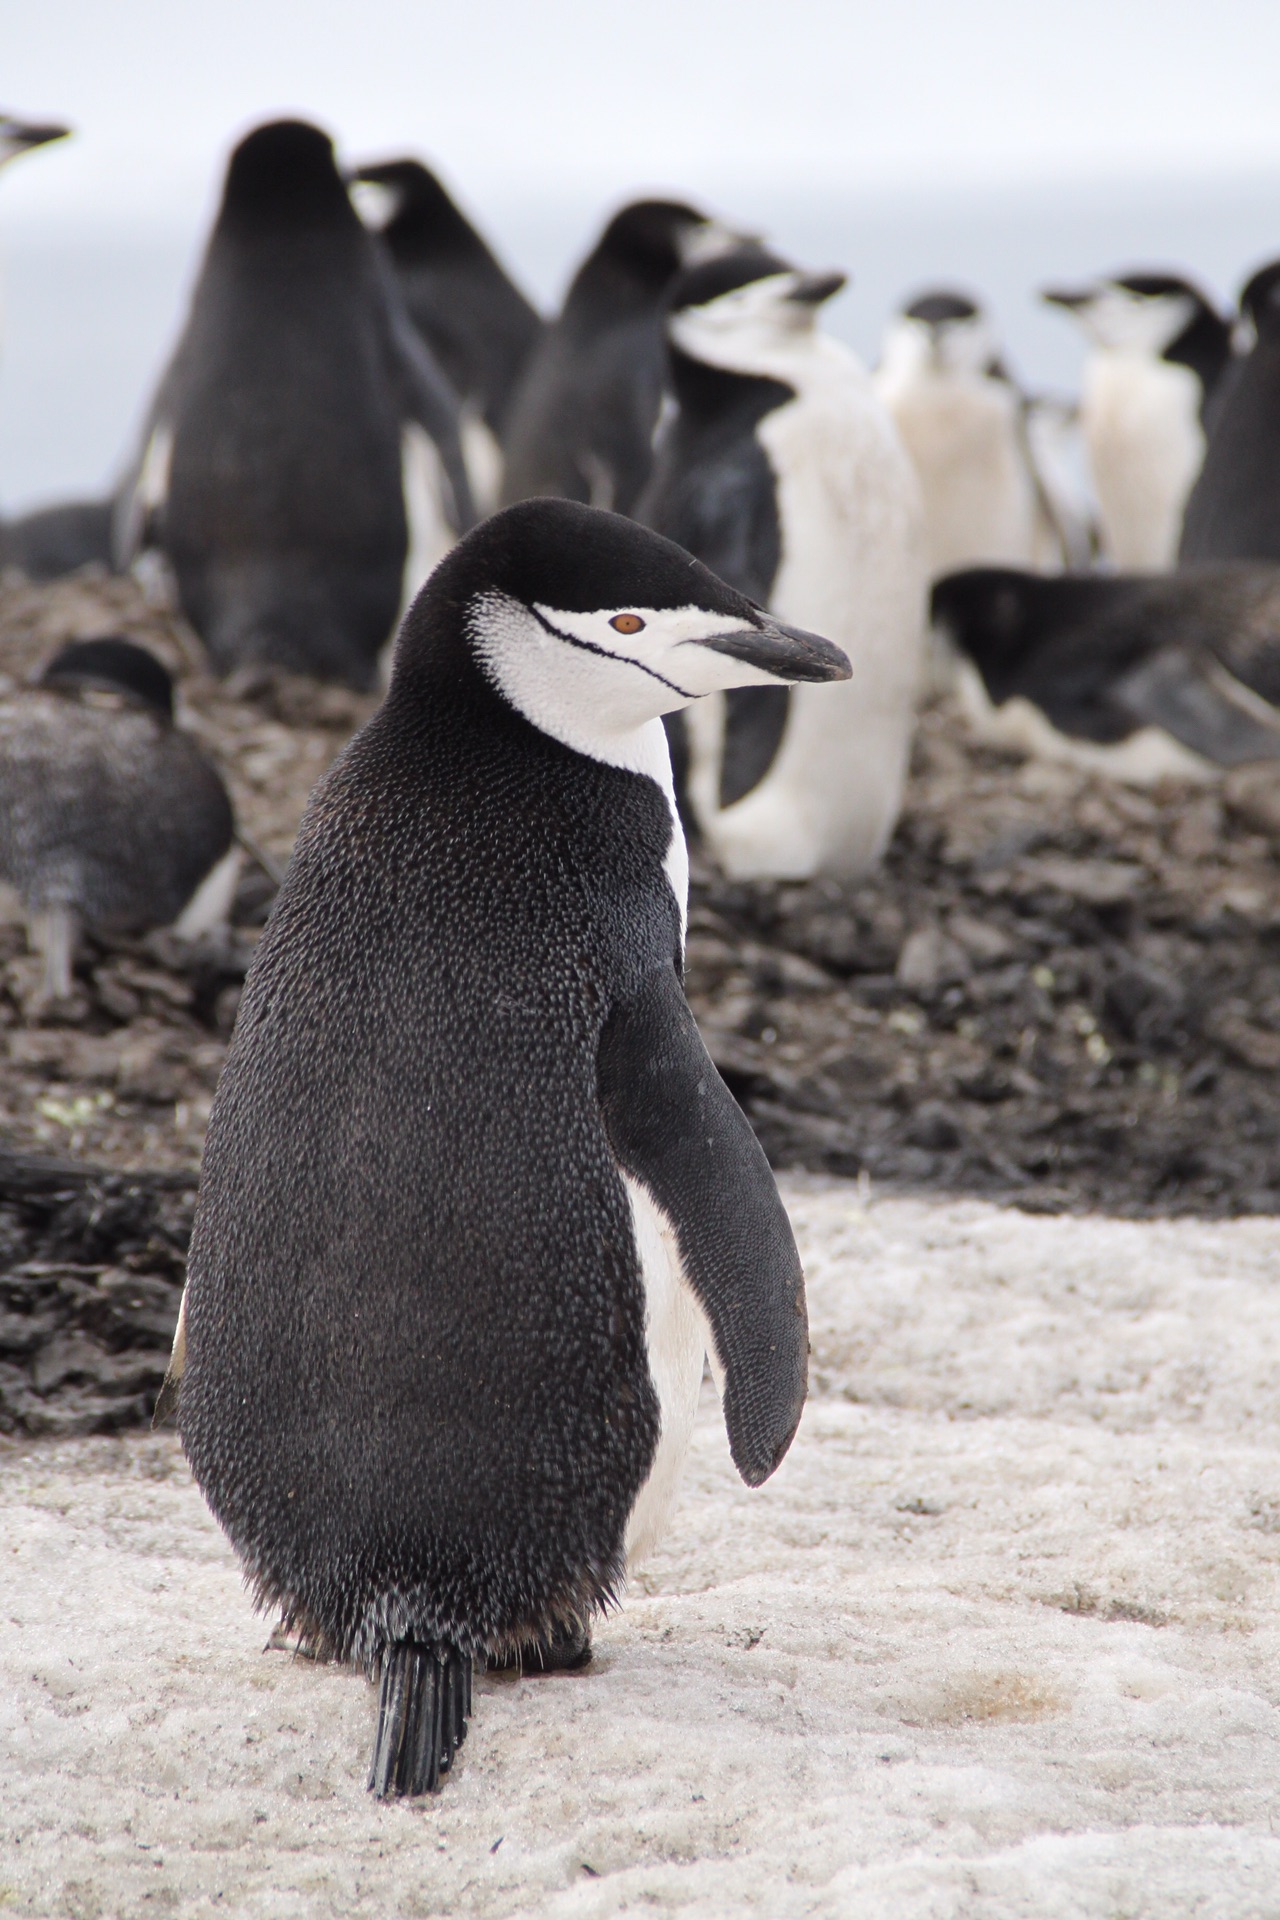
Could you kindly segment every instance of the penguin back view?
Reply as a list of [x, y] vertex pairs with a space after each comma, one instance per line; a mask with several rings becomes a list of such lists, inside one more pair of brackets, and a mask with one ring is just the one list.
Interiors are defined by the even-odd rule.
[[1241, 328], [1250, 343], [1223, 379], [1221, 400], [1214, 412], [1204, 462], [1186, 505], [1179, 552], [1180, 563], [1230, 560], [1280, 561], [1280, 264], [1275, 261], [1253, 275], [1240, 296]]
[[285, 121], [257, 128], [235, 150], [184, 333], [156, 398], [139, 469], [123, 512], [125, 549], [152, 541], [162, 548], [174, 572], [181, 602], [219, 671], [264, 661], [367, 688], [400, 604], [409, 537], [403, 474], [402, 428], [419, 424], [437, 453], [437, 557], [471, 515], [453, 395], [402, 311], [391, 274], [350, 203], [326, 135], [306, 123]]

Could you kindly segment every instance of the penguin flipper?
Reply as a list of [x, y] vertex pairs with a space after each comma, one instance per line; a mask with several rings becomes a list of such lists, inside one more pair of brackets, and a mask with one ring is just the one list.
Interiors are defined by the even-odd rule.
[[153, 1431], [165, 1424], [178, 1410], [181, 1380], [185, 1365], [186, 1334], [185, 1321], [187, 1294], [184, 1287], [179, 1309], [171, 1355], [153, 1412], [151, 1424]]
[[471, 1710], [472, 1661], [447, 1643], [431, 1645], [402, 1641], [386, 1648], [382, 1656], [377, 1724], [367, 1789], [380, 1800], [439, 1791], [441, 1775], [450, 1770], [453, 1756], [465, 1739]]
[[1253, 761], [1280, 759], [1280, 713], [1210, 655], [1201, 656], [1179, 646], [1158, 649], [1114, 684], [1111, 697], [1142, 724], [1159, 726], [1187, 747], [1220, 766], [1231, 767]]
[[686, 1279], [709, 1323], [724, 1381], [724, 1411], [733, 1460], [746, 1483], [758, 1486], [778, 1467], [795, 1434], [807, 1388], [808, 1333], [802, 1270], [788, 1219], [764, 1152], [706, 1051], [673, 967], [651, 974], [637, 993], [611, 1010], [601, 1037], [597, 1066], [598, 1090], [606, 1133], [618, 1164], [645, 1187], [672, 1224]]

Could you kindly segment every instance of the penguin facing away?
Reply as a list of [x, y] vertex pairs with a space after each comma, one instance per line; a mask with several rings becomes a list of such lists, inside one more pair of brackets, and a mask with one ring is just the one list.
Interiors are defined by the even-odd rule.
[[1186, 506], [1180, 550], [1181, 563], [1238, 559], [1280, 561], [1280, 322], [1280, 260], [1257, 270], [1240, 297], [1240, 351], [1222, 385], [1221, 397], [1214, 411], [1203, 466]]
[[67, 644], [49, 662], [37, 683], [0, 698], [0, 878], [16, 889], [26, 912], [31, 943], [45, 957], [45, 991], [54, 999], [69, 995], [77, 934], [81, 925], [107, 933], [168, 926], [191, 939], [226, 922], [240, 865], [231, 805], [221, 778], [191, 737], [173, 725], [172, 682], [155, 655], [125, 639], [110, 636]]
[[944, 578], [933, 589], [933, 616], [970, 665], [961, 693], [985, 736], [1030, 753], [1078, 764], [1140, 786], [1165, 777], [1205, 780], [1221, 768], [1280, 758], [1280, 567], [1235, 563], [1181, 570], [1171, 574], [1044, 577], [1006, 569], [973, 569]]
[[382, 1676], [370, 1789], [385, 1796], [434, 1788], [465, 1733], [472, 1662], [586, 1649], [588, 1624], [662, 1525], [692, 1426], [705, 1350], [721, 1376], [732, 1457], [750, 1485], [767, 1479], [789, 1447], [805, 1393], [807, 1339], [802, 1276], [790, 1229], [763, 1153], [704, 1050], [681, 986], [687, 870], [660, 715], [727, 685], [841, 677], [848, 662], [829, 642], [783, 626], [643, 527], [574, 503], [537, 500], [498, 514], [466, 538], [436, 570], [404, 622], [386, 702], [315, 790], [273, 915], [255, 956], [211, 1122], [176, 1356], [167, 1388], [196, 1477], [257, 1590], [310, 1644]]
[[886, 328], [881, 361], [873, 377], [876, 390], [890, 412], [920, 478], [924, 496], [928, 568], [932, 577], [980, 562], [1055, 568], [1063, 562], [1063, 545], [1049, 501], [1038, 481], [1028, 436], [1024, 398], [1007, 373], [991, 318], [967, 295], [940, 289], [921, 294], [904, 307]]
[[740, 238], [683, 202], [641, 201], [624, 207], [611, 221], [573, 279], [558, 317], [547, 326], [528, 360], [513, 402], [504, 443], [503, 499], [508, 502], [541, 495], [561, 496], [630, 514], [649, 475], [663, 379], [662, 301], [680, 267], [735, 247]]
[[711, 851], [731, 877], [805, 878], [821, 871], [854, 878], [878, 859], [897, 819], [922, 665], [925, 586], [920, 489], [911, 463], [860, 362], [817, 327], [818, 309], [845, 283], [842, 273], [803, 274], [757, 246], [687, 270], [672, 288], [667, 329], [674, 410], [657, 444], [654, 475], [637, 514], [780, 616], [829, 633], [850, 655], [853, 677], [837, 688], [744, 689], [687, 714], [689, 806]]
[[502, 473], [501, 442], [512, 397], [523, 368], [543, 329], [543, 321], [432, 171], [413, 158], [365, 164], [354, 175], [356, 187], [371, 186], [390, 197], [389, 212], [377, 229], [393, 260], [407, 310], [463, 404], [462, 435], [473, 495], [484, 512], [497, 505]]
[[1122, 571], [1165, 569], [1176, 562], [1184, 506], [1205, 454], [1205, 419], [1230, 358], [1230, 327], [1201, 291], [1180, 276], [1130, 272], [1078, 290], [1046, 289], [1043, 299], [1072, 313], [1091, 344], [1082, 379], [1081, 414], [1107, 557]]
[[367, 689], [400, 607], [407, 574], [422, 576], [473, 518], [455, 397], [403, 308], [391, 266], [351, 205], [326, 134], [303, 122], [281, 121], [256, 128], [236, 148], [183, 335], [156, 396], [134, 476], [121, 499], [117, 539], [125, 564], [147, 546], [159, 547], [172, 569], [182, 605], [221, 674], [245, 664], [271, 663]]

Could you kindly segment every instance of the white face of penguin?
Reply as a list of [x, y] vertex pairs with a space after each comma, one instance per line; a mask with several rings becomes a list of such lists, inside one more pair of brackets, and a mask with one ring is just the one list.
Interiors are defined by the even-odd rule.
[[491, 591], [472, 602], [468, 623], [475, 655], [506, 700], [544, 732], [597, 758], [630, 765], [630, 743], [650, 723], [707, 695], [737, 687], [847, 678], [850, 665], [841, 651], [823, 639], [786, 626], [761, 612], [750, 625], [743, 617], [696, 606], [657, 609], [636, 605], [575, 612], [522, 601]]
[[771, 274], [731, 290], [699, 306], [683, 308], [670, 316], [667, 329], [673, 343], [697, 361], [739, 372], [769, 374], [784, 370], [805, 355], [815, 337], [818, 307], [845, 284], [845, 275], [836, 272], [823, 274], [790, 271]]
[[1103, 349], [1159, 357], [1189, 324], [1195, 314], [1195, 302], [1190, 295], [1177, 293], [1142, 294], [1114, 283], [1103, 282], [1085, 299], [1080, 300], [1073, 306], [1078, 321], [1092, 342]]

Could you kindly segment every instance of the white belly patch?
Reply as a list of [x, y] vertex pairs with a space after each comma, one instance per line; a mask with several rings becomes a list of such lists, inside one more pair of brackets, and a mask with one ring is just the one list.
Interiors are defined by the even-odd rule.
[[646, 1188], [624, 1171], [623, 1178], [630, 1204], [646, 1299], [646, 1343], [648, 1362], [660, 1409], [660, 1432], [652, 1467], [631, 1511], [626, 1534], [626, 1553], [629, 1573], [652, 1550], [664, 1529], [675, 1498], [696, 1415], [705, 1356], [714, 1351], [707, 1320], [683, 1272], [674, 1226]]

